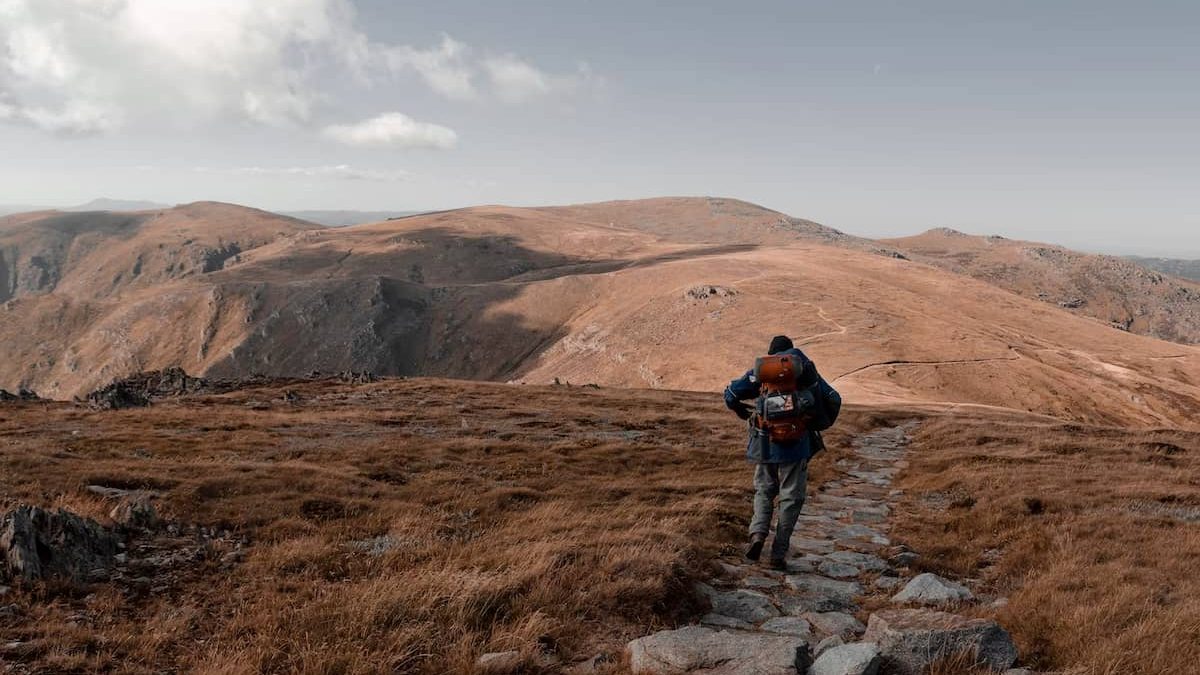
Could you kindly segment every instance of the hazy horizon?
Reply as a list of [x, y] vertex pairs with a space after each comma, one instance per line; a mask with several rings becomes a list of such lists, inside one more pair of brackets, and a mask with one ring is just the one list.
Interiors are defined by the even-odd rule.
[[600, 6], [542, 1], [482, 7], [459, 0], [404, 8], [382, 0], [130, 1], [115, 3], [14, 0], [0, 4], [0, 141], [8, 160], [0, 168], [0, 203], [71, 206], [108, 193], [173, 204], [207, 198], [277, 210], [437, 210], [484, 203], [545, 205], [673, 195], [728, 195], [866, 237], [901, 236], [939, 227], [1039, 241], [1095, 252], [1200, 258], [1200, 199], [1194, 190], [1200, 131], [1195, 122], [1200, 47], [1193, 38], [1200, 7], [1185, 3], [1025, 2], [970, 6], [954, 2], [827, 4], [762, 2], [732, 8], [718, 2], [652, 5], [619, 1]]
[[[414, 214], [491, 205], [514, 207], [536, 207], [569, 205], [564, 203], [550, 202], [533, 204], [493, 203], [466, 204], [445, 209], [396, 208], [364, 209], [331, 207], [301, 208], [273, 208], [261, 205], [227, 202], [280, 214], [311, 212], [344, 212]], [[1166, 250], [1152, 247], [1128, 250], [1114, 249], [1097, 249], [1071, 245], [1047, 239], [1029, 239], [1036, 242], [1062, 246], [1083, 252], [1109, 255], [1190, 260], [1200, 260], [1200, 247]], [[74, 209], [98, 201], [130, 202], [153, 201], [149, 200], [100, 197], [77, 203], [67, 203], [28, 205], [0, 204], [0, 216], [18, 212], [7, 210], [12, 207], [26, 207], [52, 209]], [[803, 215], [781, 211], [785, 215], [814, 221], [856, 236], [878, 239], [911, 236], [933, 229], [950, 226], [936, 225], [917, 230], [868, 235], [843, 228], [832, 223], [817, 221]], [[1014, 239], [1028, 239], [1024, 237], [1011, 236], [1002, 232], [984, 231], [972, 231], [950, 227], [970, 235], [989, 236], [999, 235]], [[741, 199], [730, 195], [659, 195], [663, 197], [707, 197], [729, 199]], [[222, 200], [199, 198], [163, 205], [169, 207], [190, 203]], [[758, 204], [767, 208], [772, 208], [763, 204]]]

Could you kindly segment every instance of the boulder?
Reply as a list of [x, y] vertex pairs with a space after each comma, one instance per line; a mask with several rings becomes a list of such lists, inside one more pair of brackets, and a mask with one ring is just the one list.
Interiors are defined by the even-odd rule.
[[823, 636], [835, 635], [847, 639], [854, 639], [865, 631], [865, 626], [853, 616], [842, 612], [809, 612], [801, 616], [810, 623], [817, 634]]
[[1017, 658], [1017, 650], [1007, 632], [994, 621], [983, 619], [973, 619], [929, 609], [899, 609], [878, 611], [870, 616], [863, 640], [877, 644], [884, 659], [885, 667], [901, 675], [919, 675], [937, 660], [965, 655], [980, 665], [996, 671], [1003, 671], [1011, 667]]
[[832, 647], [824, 651], [815, 661], [809, 671], [809, 675], [878, 675], [882, 662], [878, 646], [872, 643], [854, 643]]
[[136, 494], [123, 500], [114, 507], [109, 514], [113, 521], [123, 527], [134, 529], [155, 529], [159, 524], [159, 518], [156, 510], [148, 496]]
[[742, 620], [751, 623], [756, 623], [781, 615], [779, 611], [768, 596], [760, 592], [746, 589], [739, 589], [731, 591], [718, 591], [707, 585], [701, 583], [698, 587], [702, 595], [708, 599], [712, 606], [713, 613]]
[[804, 672], [810, 664], [807, 641], [800, 637], [775, 634], [719, 631], [699, 626], [689, 626], [680, 629], [664, 631], [634, 640], [626, 646], [631, 672], [635, 675], [677, 675], [700, 670], [708, 675], [793, 675], [797, 672]]
[[0, 522], [0, 576], [26, 581], [55, 578], [81, 583], [105, 577], [114, 564], [118, 548], [118, 539], [114, 533], [104, 528], [94, 521], [60, 509], [54, 512], [31, 506], [24, 505], [4, 515]]
[[965, 586], [947, 580], [935, 574], [929, 573], [924, 573], [915, 577], [897, 594], [891, 599], [897, 603], [911, 603], [927, 605], [938, 605], [971, 600], [974, 596]]

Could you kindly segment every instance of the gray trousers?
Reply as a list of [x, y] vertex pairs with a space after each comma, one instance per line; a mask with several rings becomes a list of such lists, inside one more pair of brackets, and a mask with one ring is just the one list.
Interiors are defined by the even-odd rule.
[[805, 501], [807, 470], [807, 461], [795, 463], [756, 465], [754, 483], [756, 491], [754, 501], [754, 514], [749, 530], [751, 534], [769, 534], [774, 508], [774, 499], [779, 496], [779, 516], [771, 549], [771, 559], [784, 559], [789, 549], [790, 538]]

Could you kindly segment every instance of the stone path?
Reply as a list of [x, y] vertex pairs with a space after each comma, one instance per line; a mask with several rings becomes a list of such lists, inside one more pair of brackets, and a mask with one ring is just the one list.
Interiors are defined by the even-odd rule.
[[[966, 587], [927, 573], [911, 578], [910, 566], [919, 556], [889, 539], [891, 507], [900, 493], [890, 487], [895, 473], [905, 466], [906, 427], [890, 427], [859, 436], [853, 443], [854, 457], [839, 460], [840, 477], [819, 486], [809, 485], [809, 496], [792, 540], [787, 572], [776, 572], [736, 557], [719, 562], [725, 574], [711, 585], [701, 583], [697, 590], [710, 601], [712, 609], [695, 625], [658, 633], [629, 642], [627, 652], [633, 673], [663, 674], [702, 673], [713, 675], [870, 675], [881, 671], [916, 675], [934, 659], [964, 654], [998, 672], [1010, 667], [1018, 656], [1008, 636], [995, 622], [959, 616], [925, 607], [952, 607], [974, 599]], [[888, 593], [899, 608], [873, 612], [865, 626], [857, 617], [859, 598], [866, 593]]]

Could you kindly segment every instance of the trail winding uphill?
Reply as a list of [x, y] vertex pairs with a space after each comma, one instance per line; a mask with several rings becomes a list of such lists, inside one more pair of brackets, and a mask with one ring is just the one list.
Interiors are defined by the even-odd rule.
[[[699, 623], [642, 637], [626, 646], [634, 674], [791, 675], [798, 673], [871, 675], [885, 667], [891, 672], [917, 675], [939, 660], [968, 657], [975, 663], [1001, 672], [1017, 660], [1017, 651], [1007, 633], [992, 620], [962, 616], [948, 611], [961, 606], [987, 604], [964, 585], [929, 574], [915, 574], [911, 568], [920, 555], [888, 538], [891, 505], [899, 493], [890, 489], [893, 476], [903, 465], [908, 440], [906, 427], [885, 427], [855, 438], [853, 458], [839, 462], [840, 476], [817, 487], [805, 506], [793, 538], [788, 572], [776, 572], [750, 565], [735, 557], [720, 561], [724, 575], [716, 585], [700, 584], [697, 590], [712, 607]], [[870, 612], [865, 624], [856, 617], [867, 595], [889, 608]]]

